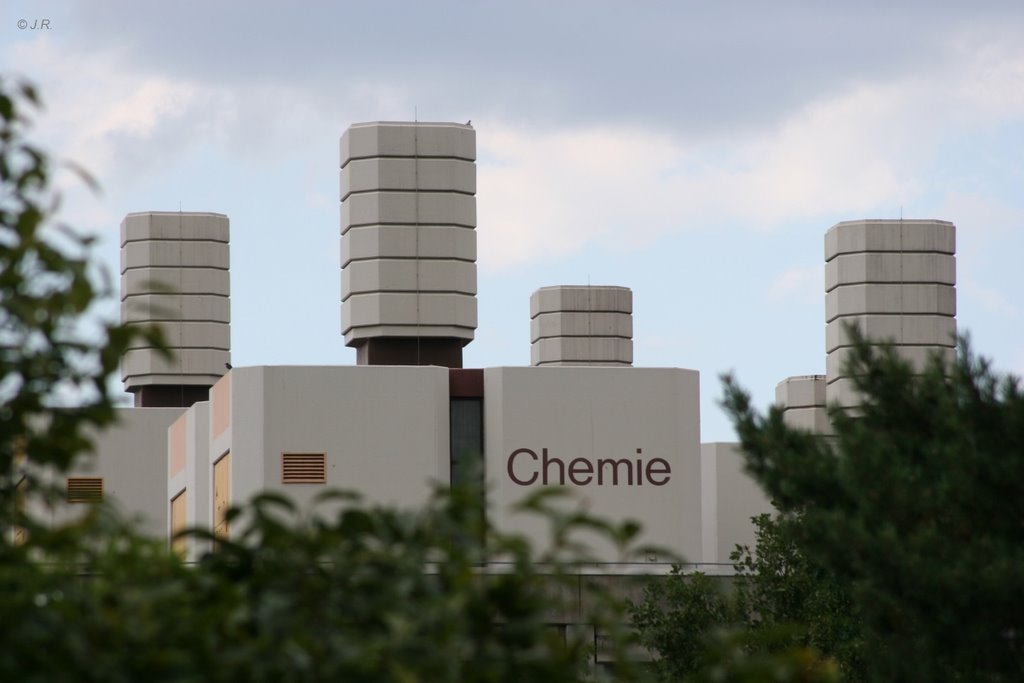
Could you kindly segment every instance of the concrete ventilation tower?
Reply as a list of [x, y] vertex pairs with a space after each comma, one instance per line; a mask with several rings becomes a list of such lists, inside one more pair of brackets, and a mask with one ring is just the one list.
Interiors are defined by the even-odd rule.
[[826, 407], [826, 376], [822, 375], [790, 376], [776, 386], [776, 402], [783, 410], [783, 418], [788, 426], [820, 434], [829, 433], [830, 427]]
[[629, 288], [609, 286], [554, 286], [539, 289], [531, 295], [531, 364], [535, 366], [552, 365], [631, 366], [633, 361], [632, 338], [632, 294]]
[[134, 394], [136, 407], [163, 407], [188, 406], [207, 399], [209, 389], [225, 372], [230, 359], [229, 223], [227, 216], [215, 213], [145, 212], [128, 214], [121, 224], [121, 318], [124, 323], [160, 323], [174, 356], [168, 360], [142, 345], [128, 350], [122, 361], [121, 372], [126, 390]]
[[931, 354], [940, 353], [947, 362], [955, 359], [956, 307], [955, 278], [955, 226], [950, 222], [931, 220], [864, 220], [838, 223], [825, 235], [826, 282], [826, 399], [844, 406], [856, 406], [859, 399], [843, 369], [850, 345], [845, 325], [854, 324], [869, 338], [893, 342], [901, 355], [916, 366], [921, 368]]
[[372, 122], [351, 125], [340, 140], [341, 196], [342, 331], [347, 346], [356, 348], [358, 365], [436, 365], [462, 368], [462, 348], [473, 339], [477, 323], [475, 130], [470, 126], [452, 123]]

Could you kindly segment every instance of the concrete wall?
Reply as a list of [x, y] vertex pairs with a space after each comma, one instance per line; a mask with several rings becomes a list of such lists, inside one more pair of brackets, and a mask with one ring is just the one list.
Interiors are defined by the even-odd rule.
[[[211, 465], [209, 457], [210, 437], [210, 402], [198, 402], [191, 407], [169, 427], [167, 437], [168, 488], [166, 496], [167, 506], [181, 492], [186, 492], [187, 527], [211, 528], [212, 522], [211, 491]], [[208, 546], [193, 539], [187, 543], [186, 559], [194, 560], [206, 550]], [[166, 534], [170, 537], [170, 519], [168, 519]]]
[[[485, 373], [485, 444], [490, 514], [498, 528], [524, 533], [541, 547], [547, 543], [548, 531], [538, 518], [512, 510], [525, 497], [545, 486], [544, 473], [548, 473], [548, 487], [564, 482], [574, 499], [565, 503], [570, 508], [579, 505], [598, 516], [617, 521], [635, 519], [644, 523], [643, 541], [661, 545], [695, 563], [702, 557], [701, 526], [701, 465], [699, 447], [699, 385], [696, 371], [656, 368], [546, 367], [528, 368], [486, 368]], [[607, 543], [593, 544], [597, 560], [612, 563], [622, 560]], [[656, 563], [665, 558], [649, 557]], [[545, 453], [549, 464], [544, 468]]]
[[[489, 514], [498, 528], [522, 532], [542, 546], [548, 534], [534, 519], [510, 510], [524, 496], [544, 485], [542, 467], [546, 448], [551, 486], [560, 474], [576, 498], [570, 505], [583, 504], [596, 515], [617, 521], [634, 518], [645, 524], [644, 542], [661, 545], [693, 562], [702, 561], [698, 378], [694, 371], [672, 369], [582, 368], [492, 368], [484, 371], [484, 425]], [[282, 492], [303, 506], [327, 487], [359, 491], [372, 503], [410, 507], [424, 504], [436, 483], [447, 485], [450, 475], [448, 370], [436, 367], [353, 366], [345, 367], [263, 367], [234, 369], [211, 389], [208, 471], [221, 454], [231, 452], [231, 499], [237, 504], [264, 490]], [[282, 484], [281, 459], [283, 453], [325, 453], [327, 484]], [[606, 545], [594, 546], [600, 562], [613, 563], [623, 560]], [[196, 509], [211, 508], [209, 485], [202, 493], [197, 485]], [[517, 480], [535, 479], [521, 486], [510, 475], [508, 458], [521, 448], [511, 469]], [[668, 556], [646, 557], [659, 572]]]
[[[112, 502], [125, 514], [140, 521], [142, 532], [155, 537], [165, 537], [168, 528], [169, 506], [167, 497], [168, 477], [167, 452], [168, 427], [185, 411], [181, 408], [123, 408], [118, 411], [118, 423], [95, 436], [96, 454], [81, 456], [76, 466], [66, 474], [54, 479], [54, 483], [62, 487], [68, 477], [103, 477], [104, 499]], [[62, 504], [49, 511], [48, 516], [52, 523], [59, 524], [73, 519], [85, 509], [85, 504]]]
[[[263, 491], [283, 492], [300, 506], [309, 504], [326, 487], [360, 492], [371, 503], [407, 507], [422, 505], [429, 497], [435, 483], [447, 484], [449, 475], [448, 370], [437, 367], [369, 366], [294, 367], [274, 366], [235, 368], [212, 388], [208, 471], [223, 454], [231, 453], [231, 499], [236, 505]], [[283, 453], [323, 453], [326, 457], [326, 484], [283, 484], [281, 462]], [[206, 508], [212, 505], [208, 488]]]
[[[210, 400], [188, 408], [136, 408], [122, 410], [124, 422], [101, 436], [98, 446], [103, 455], [91, 466], [82, 466], [72, 474], [104, 476], [107, 495], [131, 513], [146, 517], [145, 532], [158, 536], [168, 535], [170, 500], [187, 490], [188, 526], [210, 527], [212, 520], [212, 466], [219, 457], [231, 452], [231, 500], [240, 504], [261, 491], [279, 491], [304, 506], [326, 487], [358, 490], [371, 503], [412, 507], [426, 502], [434, 484], [449, 482], [449, 372], [439, 367], [345, 366], [337, 367], [254, 367], [232, 369], [210, 391]], [[524, 533], [542, 548], [549, 532], [536, 518], [512, 511], [515, 504], [540, 487], [564, 484], [574, 497], [564, 503], [613, 521], [635, 519], [645, 526], [642, 542], [660, 545], [694, 563], [725, 563], [734, 544], [754, 542], [749, 517], [770, 508], [754, 484], [741, 471], [734, 444], [699, 444], [698, 373], [681, 369], [545, 367], [539, 368], [492, 368], [484, 370], [484, 426], [489, 515], [498, 528]], [[281, 483], [282, 453], [325, 453], [327, 465], [327, 485]], [[635, 572], [646, 563], [655, 574], [664, 570], [667, 555], [633, 558], [627, 566], [608, 544], [596, 543], [592, 550], [608, 572]], [[205, 548], [191, 544], [187, 556], [194, 560]]]
[[361, 366], [357, 367], [265, 367], [264, 386], [264, 467], [266, 488], [289, 494], [296, 502], [305, 503], [321, 489], [317, 485], [281, 484], [281, 453], [325, 453], [327, 457], [327, 486], [358, 491], [375, 503], [403, 507], [420, 506], [430, 497], [432, 483], [448, 484], [449, 472], [448, 371], [442, 367]]
[[733, 443], [714, 442], [701, 444], [702, 490], [702, 509], [704, 533], [704, 562], [731, 565], [730, 555], [737, 545], [755, 546], [755, 528], [750, 519], [761, 514], [775, 512], [770, 501], [760, 487], [743, 469], [743, 459], [739, 444]]

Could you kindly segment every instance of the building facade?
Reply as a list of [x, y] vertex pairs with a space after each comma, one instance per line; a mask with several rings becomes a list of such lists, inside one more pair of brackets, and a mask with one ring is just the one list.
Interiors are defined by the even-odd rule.
[[[426, 501], [434, 489], [483, 472], [490, 522], [504, 530], [522, 532], [540, 547], [548, 541], [541, 522], [514, 509], [524, 497], [544, 487], [562, 486], [572, 494], [565, 503], [613, 520], [634, 519], [643, 525], [642, 541], [670, 551], [627, 561], [613, 548], [594, 542], [595, 571], [608, 574], [666, 573], [675, 555], [710, 573], [731, 573], [729, 555], [737, 544], [753, 544], [752, 516], [771, 511], [771, 504], [743, 470], [737, 444], [700, 442], [699, 373], [688, 369], [632, 367], [632, 291], [617, 286], [552, 286], [539, 288], [530, 299], [531, 366], [463, 369], [462, 348], [474, 338], [477, 317], [476, 280], [475, 129], [452, 123], [377, 122], [353, 125], [341, 139], [342, 336], [357, 352], [356, 366], [262, 366], [231, 368], [228, 218], [215, 213], [129, 213], [122, 225], [123, 320], [164, 323], [175, 356], [169, 362], [145, 347], [128, 352], [122, 378], [137, 399], [116, 427], [97, 436], [97, 454], [67, 475], [69, 502], [50, 512], [56, 522], [76, 512], [71, 491], [88, 484], [141, 520], [145, 530], [172, 539], [180, 528], [200, 527], [231, 535], [224, 511], [262, 491], [276, 491], [306, 506], [326, 487], [357, 491], [369, 502], [412, 507]], [[826, 233], [826, 374], [785, 378], [775, 394], [789, 424], [827, 435], [827, 404], [856, 405], [843, 364], [849, 322], [874, 339], [893, 341], [915, 363], [934, 351], [949, 355], [955, 342], [955, 237], [953, 224], [940, 221], [856, 221], [837, 224]], [[193, 559], [206, 550], [193, 540], [177, 542], [180, 551]]]

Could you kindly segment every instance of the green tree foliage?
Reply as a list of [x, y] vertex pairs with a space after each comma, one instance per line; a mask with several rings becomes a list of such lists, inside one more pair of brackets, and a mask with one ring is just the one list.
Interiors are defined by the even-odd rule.
[[660, 680], [669, 681], [683, 680], [700, 669], [712, 634], [718, 630], [741, 620], [734, 604], [713, 577], [697, 572], [686, 576], [677, 564], [669, 577], [653, 580], [645, 586], [643, 600], [631, 606], [633, 623], [641, 636], [643, 644], [658, 656], [653, 665]]
[[870, 345], [859, 337], [848, 369], [865, 401], [857, 411], [831, 410], [835, 435], [825, 438], [788, 427], [775, 407], [763, 415], [752, 409], [749, 396], [727, 377], [725, 405], [736, 423], [750, 470], [775, 502], [780, 514], [756, 519], [756, 549], [739, 549], [733, 556], [738, 572], [726, 591], [706, 578], [677, 576], [649, 586], [644, 600], [632, 609], [644, 643], [660, 654], [662, 680], [705, 680], [710, 670], [698, 653], [733, 652], [737, 666], [819, 651], [832, 660], [845, 681], [1024, 681], [1024, 451], [1024, 401], [1016, 379], [997, 375], [963, 343], [957, 363], [947, 368], [936, 361], [920, 376], [888, 347]]
[[[824, 657], [813, 648], [766, 643], [764, 638], [752, 638], [750, 633], [741, 629], [718, 629], [710, 633], [706, 641], [706, 650], [699, 669], [684, 679], [689, 683], [716, 683], [724, 681], [731, 683], [837, 683], [840, 679], [839, 672], [834, 661]], [[780, 631], [779, 638], [784, 641], [784, 633]], [[758, 645], [753, 646], [754, 639], [760, 641]]]
[[[51, 537], [45, 544], [47, 564], [29, 556], [44, 547], [34, 542], [19, 547], [19, 562], [0, 566], [0, 638], [0, 681], [397, 681], [578, 681], [592, 678], [593, 638], [546, 625], [570, 573], [558, 554], [538, 558], [523, 539], [488, 530], [486, 548], [452, 540], [476, 532], [478, 497], [443, 492], [421, 511], [409, 512], [367, 507], [348, 497], [326, 501], [335, 513], [300, 515], [286, 499], [266, 495], [235, 511], [232, 523], [238, 533], [192, 567], [184, 565], [168, 552], [165, 542], [143, 540], [103, 513], [77, 527], [62, 530], [64, 545]], [[629, 664], [630, 637], [614, 597], [593, 589], [586, 618], [607, 636], [607, 646], [622, 664], [609, 672], [610, 680], [644, 681], [643, 671]], [[588, 520], [562, 518], [538, 498], [532, 505], [567, 531]], [[505, 561], [500, 571], [489, 571], [480, 564], [481, 552]]]
[[[527, 506], [551, 523], [552, 550], [538, 555], [523, 538], [486, 527], [479, 491], [440, 492], [422, 510], [408, 511], [369, 507], [351, 496], [331, 494], [315, 512], [300, 513], [286, 500], [266, 495], [232, 512], [232, 538], [218, 540], [194, 530], [191, 541], [217, 545], [194, 565], [183, 564], [162, 539], [146, 539], [101, 504], [77, 521], [60, 527], [32, 522], [16, 504], [18, 490], [31, 497], [42, 492], [31, 475], [47, 469], [62, 471], [91, 446], [87, 434], [112, 423], [116, 415], [106, 381], [134, 334], [155, 332], [110, 324], [98, 340], [83, 339], [77, 325], [99, 294], [88, 263], [88, 240], [52, 229], [49, 160], [24, 139], [24, 108], [37, 103], [33, 89], [0, 82], [0, 490], [0, 681], [246, 681], [432, 681], [572, 681], [593, 679], [595, 636], [549, 627], [547, 618], [558, 611], [558, 596], [570, 595], [582, 606], [572, 621], [590, 624], [603, 637], [602, 649], [619, 663], [606, 670], [608, 680], [644, 681], [644, 672], [629, 663], [632, 641], [619, 601], [606, 590], [581, 579], [574, 563], [587, 560], [574, 541], [578, 531], [596, 532], [625, 548], [637, 531], [635, 524], [609, 525], [584, 515], [563, 513], [549, 495], [535, 497]], [[15, 541], [10, 529], [27, 526], [28, 536]], [[63, 406], [61, 398], [70, 389], [76, 400]]]
[[802, 514], [790, 512], [773, 515], [762, 514], [752, 520], [755, 526], [755, 548], [739, 547], [731, 554], [738, 574], [733, 584], [736, 613], [750, 632], [752, 642], [763, 652], [777, 651], [781, 648], [808, 648], [826, 654], [835, 661], [845, 680], [853, 681], [862, 679], [861, 646], [858, 621], [846, 589], [831, 579], [827, 571], [804, 553], [798, 543]]
[[631, 606], [633, 621], [645, 646], [660, 655], [654, 667], [662, 681], [747, 680], [772, 681], [831, 681], [842, 671], [846, 680], [856, 680], [856, 622], [851, 619], [849, 602], [844, 593], [801, 553], [794, 542], [793, 526], [799, 523], [799, 517], [762, 515], [753, 519], [756, 529], [756, 550], [738, 546], [732, 556], [737, 574], [733, 577], [713, 578], [698, 572], [687, 575], [677, 565], [669, 577], [649, 583], [640, 602]]
[[882, 681], [1024, 681], [1024, 474], [1024, 401], [1017, 380], [992, 373], [988, 363], [973, 356], [964, 341], [956, 364], [943, 368], [937, 359], [920, 377], [889, 348], [872, 346], [859, 339], [848, 369], [864, 399], [857, 412], [832, 411], [834, 437], [823, 439], [786, 427], [777, 408], [762, 416], [752, 409], [748, 395], [727, 378], [725, 405], [734, 418], [751, 471], [783, 512], [800, 514], [800, 523], [792, 527], [793, 539], [803, 556], [848, 597], [859, 622], [866, 679]]

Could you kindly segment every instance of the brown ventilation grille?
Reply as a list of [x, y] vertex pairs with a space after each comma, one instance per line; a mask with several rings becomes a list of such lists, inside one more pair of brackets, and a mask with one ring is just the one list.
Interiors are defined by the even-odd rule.
[[324, 453], [282, 453], [282, 484], [321, 484], [326, 483], [326, 459]]
[[94, 503], [103, 500], [103, 479], [98, 477], [75, 477], [67, 479], [67, 501], [70, 503]]

